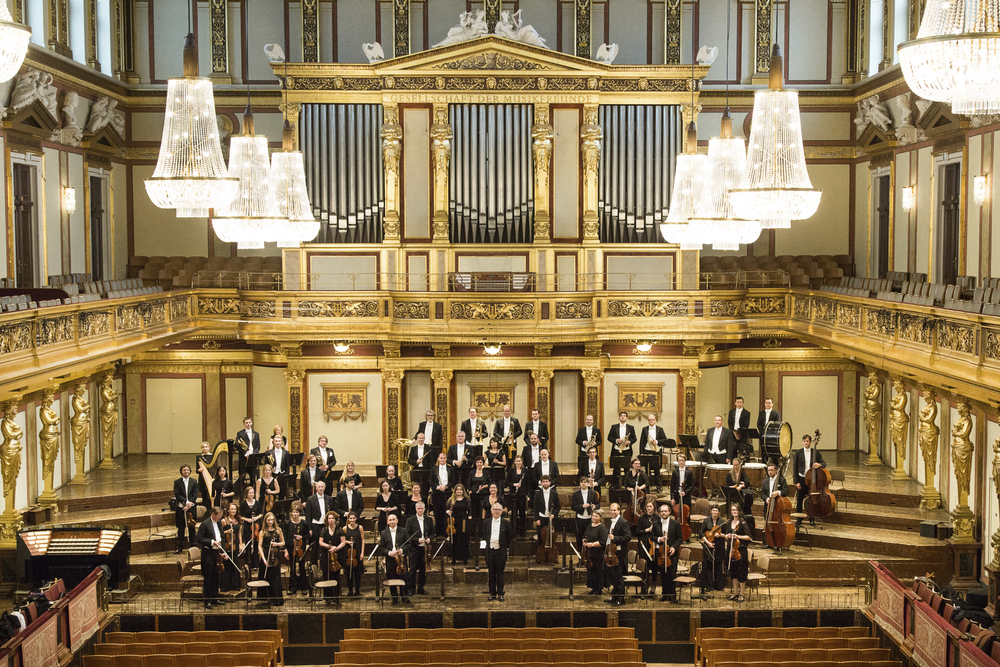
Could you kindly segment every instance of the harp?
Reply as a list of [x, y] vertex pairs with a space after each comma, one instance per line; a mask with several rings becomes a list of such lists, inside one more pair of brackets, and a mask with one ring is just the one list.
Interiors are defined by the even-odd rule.
[[229, 455], [231, 441], [225, 440], [221, 440], [215, 446], [210, 456], [211, 457], [199, 454], [196, 458], [196, 467], [207, 491], [208, 495], [207, 501], [210, 506], [213, 496], [213, 486], [214, 478], [220, 466], [224, 466], [228, 469], [230, 468]]

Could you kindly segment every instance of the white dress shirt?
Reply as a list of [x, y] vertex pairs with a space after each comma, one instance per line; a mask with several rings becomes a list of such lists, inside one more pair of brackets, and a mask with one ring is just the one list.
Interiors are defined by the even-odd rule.
[[811, 448], [803, 448], [805, 465], [803, 473], [807, 473], [811, 466]]
[[620, 517], [613, 517], [611, 521], [609, 528], [607, 545], [613, 544], [614, 538], [613, 532], [616, 524]]
[[544, 506], [544, 510], [541, 516], [547, 518], [550, 516], [549, 511], [549, 499], [551, 491], [551, 487], [550, 489], [542, 489], [543, 495]]
[[588, 468], [590, 473], [592, 473], [596, 474], [596, 465], [597, 461], [596, 459], [592, 460], [588, 459]]
[[245, 456], [248, 457], [252, 454], [253, 437], [252, 430], [246, 430], [246, 432], [248, 447]]
[[710, 452], [713, 454], [722, 454], [720, 447], [720, 441], [721, 437], [722, 427], [714, 428], [712, 446]]
[[501, 522], [501, 518], [493, 518], [491, 525], [489, 547], [493, 549], [500, 549], [499, 537]]
[[503, 435], [505, 439], [510, 433], [510, 428], [511, 420], [509, 417], [505, 417], [504, 420]]
[[734, 415], [734, 428], [740, 428], [740, 420], [741, 414], [743, 410], [742, 408], [736, 408]]
[[540, 463], [541, 475], [544, 476], [549, 474], [550, 465], [550, 461], [541, 461]]
[[438, 471], [439, 485], [448, 485], [448, 470], [447, 465], [438, 465]]
[[[583, 512], [577, 514], [577, 518], [584, 519], [589, 519], [591, 515], [590, 510], [592, 509], [589, 507], [584, 507]], [[582, 490], [583, 503], [586, 504], [590, 503], [589, 498], [589, 490]]]
[[433, 443], [433, 427], [435, 422], [429, 421], [425, 423], [425, 427], [424, 431], [425, 435], [425, 441], [429, 443]]
[[323, 495], [317, 495], [319, 510], [319, 519], [314, 519], [312, 523], [322, 525], [324, 522], [324, 518], [326, 514], [325, 501]]

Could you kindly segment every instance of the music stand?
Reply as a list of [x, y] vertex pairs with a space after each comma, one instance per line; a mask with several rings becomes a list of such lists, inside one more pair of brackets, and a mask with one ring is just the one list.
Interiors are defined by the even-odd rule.
[[624, 475], [630, 464], [629, 456], [619, 455], [612, 455], [609, 460], [612, 471], [617, 470], [621, 470], [616, 480], [616, 486], [621, 487], [623, 486]]
[[251, 485], [253, 484], [259, 476], [258, 469], [265, 461], [269, 456], [271, 452], [265, 451], [250, 455], [249, 459], [248, 457], [246, 469], [250, 476]]
[[746, 438], [746, 442], [741, 442], [743, 454], [746, 454], [743, 459], [747, 460], [753, 457], [754, 453], [753, 442], [759, 440], [761, 436], [760, 432], [754, 428], [745, 430]]
[[339, 480], [343, 472], [342, 470], [332, 470], [328, 470], [324, 480], [326, 484], [326, 494], [335, 497], [339, 489]]
[[305, 455], [302, 451], [298, 453], [292, 454], [289, 455], [289, 460], [288, 464], [290, 469], [294, 470], [293, 474], [298, 474], [298, 468], [302, 465], [303, 459]]
[[[689, 460], [699, 460], [708, 463], [712, 462], [710, 459], [706, 460], [705, 455], [697, 436], [693, 434], [679, 434], [678, 437], [680, 441], [681, 447], [684, 451], [685, 457]], [[692, 455], [692, 451], [701, 453], [701, 457], [696, 459]]]
[[376, 465], [376, 476], [378, 480], [384, 479], [386, 476], [386, 472], [388, 465]]
[[275, 501], [271, 511], [275, 516], [279, 523], [285, 522], [290, 514], [291, 506], [293, 499], [285, 499], [281, 500]]

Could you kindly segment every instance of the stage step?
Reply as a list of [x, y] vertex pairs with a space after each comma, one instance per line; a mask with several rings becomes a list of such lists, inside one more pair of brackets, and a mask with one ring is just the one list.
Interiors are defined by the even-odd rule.
[[150, 491], [109, 495], [95, 495], [59, 500], [59, 513], [65, 514], [98, 510], [133, 508], [141, 506], [146, 506], [158, 508], [167, 507], [172, 496], [172, 490], [168, 489], [160, 491]]

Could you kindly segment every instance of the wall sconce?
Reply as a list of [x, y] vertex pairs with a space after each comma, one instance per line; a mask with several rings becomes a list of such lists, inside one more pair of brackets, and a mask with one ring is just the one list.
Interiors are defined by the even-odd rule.
[[915, 196], [915, 188], [912, 186], [902, 188], [902, 209], [905, 211], [909, 211], [914, 208]]
[[75, 189], [71, 187], [65, 187], [63, 190], [62, 203], [64, 211], [71, 214], [75, 212], [76, 208], [76, 202]]
[[974, 201], [977, 206], [982, 206], [986, 201], [988, 197], [988, 177], [984, 175], [974, 177], [973, 182], [973, 195]]
[[652, 342], [648, 341], [637, 341], [636, 346], [637, 350], [643, 353], [647, 353], [651, 350], [652, 346]]
[[501, 353], [501, 344], [498, 342], [487, 342], [483, 344], [485, 353], [491, 356], [495, 356]]
[[334, 350], [338, 353], [346, 353], [350, 348], [350, 344], [346, 341], [341, 340], [337, 340], [333, 342]]

